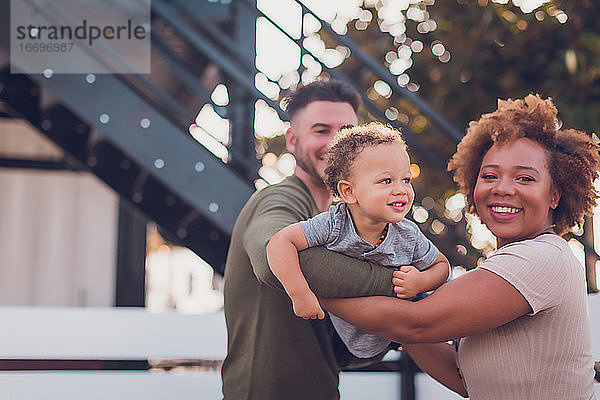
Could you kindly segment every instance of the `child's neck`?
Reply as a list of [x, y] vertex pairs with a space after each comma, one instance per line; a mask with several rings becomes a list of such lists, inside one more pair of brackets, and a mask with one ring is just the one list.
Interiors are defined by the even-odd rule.
[[351, 217], [357, 234], [364, 240], [370, 244], [376, 247], [383, 241], [381, 239], [385, 232], [388, 224], [385, 222], [373, 222], [364, 217], [358, 212], [351, 207], [349, 207]]

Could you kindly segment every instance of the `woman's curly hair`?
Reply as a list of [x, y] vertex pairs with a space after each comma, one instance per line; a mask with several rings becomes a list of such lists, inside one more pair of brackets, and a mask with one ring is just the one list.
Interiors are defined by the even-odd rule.
[[387, 143], [401, 143], [406, 151], [406, 145], [399, 131], [391, 127], [378, 122], [371, 122], [366, 124], [341, 129], [333, 140], [326, 157], [327, 161], [327, 166], [325, 170], [325, 182], [327, 186], [334, 194], [339, 196], [337, 185], [340, 180], [346, 179], [350, 178], [352, 168], [359, 153], [365, 148]]
[[583, 132], [572, 129], [561, 129], [557, 116], [558, 111], [550, 98], [544, 100], [538, 95], [531, 94], [523, 99], [498, 101], [498, 109], [491, 113], [482, 115], [480, 119], [469, 124], [466, 134], [459, 144], [456, 152], [448, 164], [448, 171], [454, 171], [454, 180], [459, 184], [461, 192], [465, 194], [470, 213], [477, 214], [474, 202], [474, 190], [482, 161], [485, 154], [495, 144], [509, 144], [520, 138], [527, 138], [536, 142], [546, 149], [548, 156], [548, 167], [553, 187], [561, 193], [559, 205], [553, 212], [553, 221], [557, 233], [563, 234], [575, 225], [582, 225], [584, 216], [591, 213], [599, 196], [594, 187], [594, 180], [598, 178], [600, 165], [599, 146], [593, 142], [592, 138]]

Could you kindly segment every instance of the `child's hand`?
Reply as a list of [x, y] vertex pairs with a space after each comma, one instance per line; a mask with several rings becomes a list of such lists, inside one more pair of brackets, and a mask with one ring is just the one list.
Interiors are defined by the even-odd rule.
[[325, 316], [323, 309], [321, 307], [317, 298], [313, 292], [309, 291], [309, 292], [300, 296], [295, 296], [292, 299], [294, 313], [298, 316], [305, 319], [323, 319]]
[[402, 266], [400, 270], [394, 271], [392, 282], [394, 285], [394, 291], [399, 298], [405, 299], [409, 299], [413, 297], [417, 294], [423, 291], [424, 283], [424, 278], [421, 272], [413, 266]]

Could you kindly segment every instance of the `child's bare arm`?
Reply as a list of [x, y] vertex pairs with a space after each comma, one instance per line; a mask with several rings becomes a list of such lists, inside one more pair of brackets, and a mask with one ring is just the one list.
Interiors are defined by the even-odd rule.
[[295, 223], [284, 228], [272, 237], [267, 245], [267, 259], [269, 266], [273, 273], [282, 284], [286, 292], [291, 299], [293, 304], [294, 312], [297, 316], [307, 319], [324, 319], [324, 313], [316, 297], [310, 288], [300, 269], [298, 257], [298, 252], [307, 248], [308, 244], [302, 228], [299, 223]]
[[440, 253], [436, 259], [427, 269], [420, 271], [413, 266], [402, 266], [399, 271], [395, 271], [393, 280], [395, 293], [400, 298], [411, 298], [419, 293], [433, 290], [439, 287], [448, 279], [450, 267], [448, 261], [444, 255]]

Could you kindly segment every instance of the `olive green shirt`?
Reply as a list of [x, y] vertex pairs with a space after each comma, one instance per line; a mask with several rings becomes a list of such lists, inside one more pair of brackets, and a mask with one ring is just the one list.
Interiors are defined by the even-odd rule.
[[[226, 263], [224, 292], [225, 300], [225, 313], [228, 335], [228, 351], [222, 369], [224, 400], [333, 400], [339, 398], [338, 379], [340, 364], [348, 362], [350, 356], [333, 329], [328, 316], [323, 320], [304, 320], [294, 315], [290, 300], [267, 265], [266, 246], [271, 237], [283, 227], [316, 215], [320, 212], [307, 188], [298, 177], [292, 176], [279, 184], [268, 187], [254, 194], [240, 213], [234, 228]], [[327, 250], [322, 247], [316, 247], [300, 252], [300, 261], [303, 272], [312, 290], [321, 297], [353, 297], [373, 295], [393, 296], [392, 271]]]

